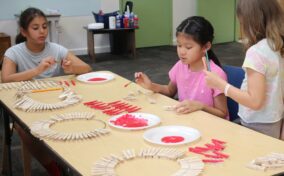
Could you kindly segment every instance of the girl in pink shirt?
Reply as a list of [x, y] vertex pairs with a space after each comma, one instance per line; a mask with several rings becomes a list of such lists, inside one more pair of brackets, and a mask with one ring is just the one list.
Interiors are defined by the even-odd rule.
[[176, 38], [177, 36], [177, 52], [180, 59], [173, 67], [170, 71], [169, 74], [170, 81], [168, 85], [162, 85], [152, 82], [147, 75], [141, 72], [135, 73], [136, 82], [144, 88], [172, 97], [177, 93], [180, 101], [176, 106], [176, 112], [183, 114], [192, 112], [202, 110], [220, 117], [224, 118], [228, 117], [226, 98], [220, 90], [206, 86], [205, 79], [205, 75], [203, 71], [204, 67], [202, 60], [207, 51], [209, 58], [209, 63], [211, 71], [217, 74], [226, 81], [226, 75], [220, 67], [220, 64], [217, 58], [211, 49], [213, 38], [214, 29], [213, 28], [209, 21], [202, 17], [194, 16], [186, 19], [177, 27]]

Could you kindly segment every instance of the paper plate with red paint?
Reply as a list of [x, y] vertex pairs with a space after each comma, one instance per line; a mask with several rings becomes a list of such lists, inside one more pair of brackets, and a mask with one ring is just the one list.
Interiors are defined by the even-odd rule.
[[153, 126], [158, 125], [160, 122], [160, 118], [157, 116], [152, 114], [144, 113], [125, 113], [127, 114], [122, 114], [114, 116], [108, 120], [108, 124], [113, 127], [120, 129], [127, 130], [139, 130], [149, 128]]
[[93, 84], [101, 83], [110, 81], [114, 79], [114, 75], [110, 73], [102, 72], [90, 72], [92, 73], [88, 73], [77, 76], [77, 80], [81, 81], [81, 82]]
[[179, 145], [186, 144], [192, 142], [196, 140], [201, 136], [199, 131], [196, 129], [184, 126], [160, 126], [162, 127], [158, 127], [147, 130], [144, 134], [143, 137], [146, 141], [154, 144], [165, 145]]

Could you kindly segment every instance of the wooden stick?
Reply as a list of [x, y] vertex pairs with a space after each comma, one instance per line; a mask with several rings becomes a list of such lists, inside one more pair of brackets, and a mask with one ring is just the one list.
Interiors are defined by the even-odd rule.
[[33, 93], [45, 92], [50, 91], [63, 90], [63, 88], [47, 88], [49, 89], [45, 89], [31, 90], [32, 94]]

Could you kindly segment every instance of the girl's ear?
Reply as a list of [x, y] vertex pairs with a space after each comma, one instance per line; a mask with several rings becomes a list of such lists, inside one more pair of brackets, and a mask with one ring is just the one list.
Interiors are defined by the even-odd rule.
[[22, 36], [26, 37], [27, 36], [27, 32], [21, 27], [20, 28], [20, 32]]
[[207, 42], [203, 47], [202, 49], [204, 53], [209, 50], [210, 50], [212, 46], [211, 42]]

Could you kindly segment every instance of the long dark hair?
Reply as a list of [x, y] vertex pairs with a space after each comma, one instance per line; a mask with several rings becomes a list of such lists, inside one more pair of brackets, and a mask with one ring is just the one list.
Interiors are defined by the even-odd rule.
[[[176, 36], [177, 36], [181, 33], [183, 33], [192, 37], [194, 41], [203, 46], [208, 42], [211, 42], [212, 44], [214, 37], [214, 29], [210, 22], [203, 17], [197, 16], [193, 16], [184, 20], [176, 29]], [[217, 57], [213, 51], [212, 49], [211, 49], [207, 51], [209, 59], [213, 60], [215, 64], [216, 64], [221, 67], [221, 65]]]
[[[20, 27], [25, 30], [27, 30], [29, 25], [34, 18], [37, 17], [44, 17], [46, 20], [46, 17], [44, 13], [39, 9], [31, 7], [29, 8], [28, 8], [22, 12], [19, 18], [19, 23], [18, 21], [19, 27]], [[26, 39], [20, 32], [16, 37], [16, 39], [15, 43], [18, 44], [26, 41]]]

